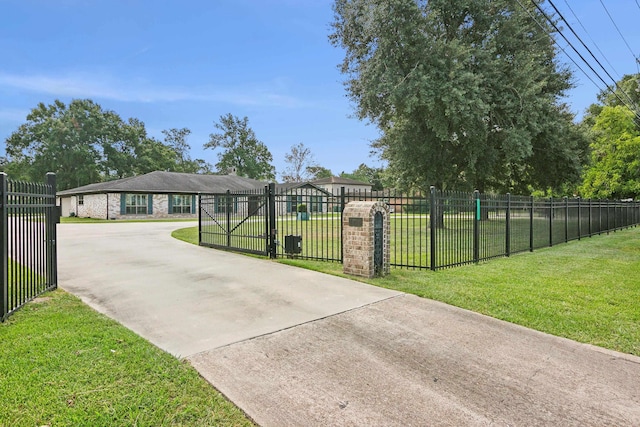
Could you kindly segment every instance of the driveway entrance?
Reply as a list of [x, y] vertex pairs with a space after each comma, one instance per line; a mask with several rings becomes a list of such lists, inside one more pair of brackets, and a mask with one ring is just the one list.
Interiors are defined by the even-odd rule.
[[189, 224], [169, 223], [118, 223], [114, 224], [63, 224], [59, 226], [59, 285], [167, 351], [188, 359], [208, 380], [262, 426], [340, 426], [371, 425], [399, 426], [522, 425], [605, 426], [640, 425], [640, 358], [569, 341], [433, 301], [267, 261], [190, 245], [170, 238], [170, 231]]

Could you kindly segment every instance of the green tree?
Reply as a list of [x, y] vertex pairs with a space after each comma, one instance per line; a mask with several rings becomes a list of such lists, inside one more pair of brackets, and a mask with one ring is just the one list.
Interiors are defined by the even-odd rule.
[[[389, 163], [389, 173], [401, 189], [417, 188], [426, 191], [431, 184], [443, 189], [469, 189], [511, 191], [532, 186], [561, 186], [568, 177], [579, 177], [579, 163], [572, 161], [581, 156], [580, 129], [573, 129], [572, 116], [558, 100], [570, 86], [570, 71], [557, 62], [555, 46], [546, 32], [554, 32], [531, 3], [524, 10], [515, 0], [336, 0], [334, 6], [335, 19], [329, 41], [346, 51], [340, 70], [348, 77], [345, 85], [349, 96], [355, 103], [357, 116], [377, 124], [383, 136], [372, 144]], [[551, 154], [570, 171], [563, 175], [547, 174], [543, 167]], [[565, 139], [564, 134], [552, 133], [559, 129], [570, 129], [575, 138]], [[529, 14], [535, 16], [544, 28], [539, 28]]]
[[220, 116], [220, 121], [214, 124], [215, 128], [222, 132], [210, 134], [210, 141], [204, 145], [205, 149], [212, 149], [223, 148], [218, 154], [218, 162], [215, 166], [218, 172], [225, 173], [233, 168], [239, 176], [260, 180], [275, 180], [275, 169], [271, 164], [273, 158], [266, 145], [257, 139], [254, 132], [249, 126], [247, 117], [240, 119], [230, 114]]
[[312, 166], [307, 166], [307, 173], [309, 174], [310, 180], [316, 180], [324, 178], [329, 178], [333, 176], [333, 174], [331, 170], [327, 168], [317, 165]]
[[285, 162], [287, 166], [282, 176], [283, 182], [301, 182], [309, 180], [311, 175], [310, 170], [317, 166], [313, 158], [313, 155], [308, 147], [305, 147], [303, 143], [299, 143], [292, 146], [290, 152], [285, 155]]
[[119, 140], [121, 135], [110, 135], [114, 125], [118, 120], [114, 113], [104, 111], [96, 104], [89, 100], [74, 100], [68, 106], [57, 99], [52, 105], [46, 105], [41, 103], [28, 114], [27, 121], [6, 139], [6, 150], [10, 165], [9, 170], [15, 175], [25, 179], [38, 180], [47, 172], [56, 172], [58, 187], [63, 189], [99, 181], [101, 180], [101, 168], [102, 148], [112, 140]]
[[584, 180], [581, 189], [581, 195], [586, 198], [604, 198], [615, 199], [636, 198], [640, 197], [640, 131], [634, 120], [635, 114], [625, 106], [618, 105], [614, 106], [604, 106], [596, 117], [593, 127], [594, 139], [591, 145], [591, 163], [584, 173]]
[[104, 109], [89, 99], [71, 101], [68, 105], [58, 100], [50, 105], [40, 104], [28, 114], [27, 121], [9, 136], [6, 141], [7, 164], [5, 169], [15, 178], [38, 180], [47, 172], [56, 172], [58, 188], [65, 189], [101, 181], [116, 179], [157, 170], [176, 170], [176, 153], [172, 148], [148, 136], [143, 121], [132, 118], [125, 122], [115, 112]]
[[164, 144], [172, 149], [175, 155], [176, 163], [170, 170], [178, 172], [191, 173], [211, 173], [212, 165], [201, 159], [191, 159], [189, 152], [191, 147], [186, 140], [191, 133], [191, 131], [187, 128], [176, 129], [175, 127], [171, 129], [162, 131], [164, 137]]
[[[600, 114], [604, 106], [627, 106], [633, 108], [640, 117], [640, 73], [634, 74], [624, 75], [611, 90], [607, 89], [602, 91], [597, 95], [598, 103], [591, 104], [588, 108], [582, 122], [586, 128], [591, 129], [595, 124], [596, 117]], [[640, 119], [636, 118], [635, 121], [636, 126], [640, 129]]]
[[382, 168], [376, 168], [370, 167], [363, 163], [351, 173], [347, 173], [343, 172], [339, 175], [342, 177], [348, 178], [368, 183], [372, 185], [372, 190], [377, 191], [381, 190], [385, 187], [383, 183], [384, 169]]

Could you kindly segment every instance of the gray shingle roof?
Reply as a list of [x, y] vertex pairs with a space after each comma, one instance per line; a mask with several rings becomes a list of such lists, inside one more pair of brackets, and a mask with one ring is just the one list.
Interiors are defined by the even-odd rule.
[[267, 183], [234, 175], [205, 175], [158, 171], [112, 181], [91, 184], [58, 192], [58, 196], [81, 194], [110, 193], [120, 193], [124, 192], [135, 193], [178, 193], [182, 194], [203, 193], [219, 193], [227, 191], [252, 190], [263, 189]]
[[324, 178], [312, 181], [310, 182], [315, 185], [330, 184], [356, 185], [361, 185], [365, 186], [366, 185], [370, 186], [371, 184], [353, 179], [333, 176], [332, 177]]

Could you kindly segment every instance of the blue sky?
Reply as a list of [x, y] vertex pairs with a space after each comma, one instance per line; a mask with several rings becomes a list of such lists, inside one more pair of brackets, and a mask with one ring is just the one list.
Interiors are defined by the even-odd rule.
[[[40, 102], [48, 104], [58, 99], [68, 103], [72, 98], [90, 98], [106, 109], [115, 111], [124, 119], [135, 117], [144, 122], [150, 135], [162, 140], [161, 130], [186, 127], [192, 130], [189, 140], [192, 157], [216, 163], [216, 151], [202, 149], [220, 116], [229, 113], [241, 117], [247, 116], [251, 127], [272, 153], [278, 174], [285, 168], [284, 157], [292, 145], [302, 142], [311, 149], [316, 162], [337, 174], [354, 170], [361, 163], [380, 165], [376, 157], [370, 157], [369, 141], [378, 137], [377, 129], [352, 117], [353, 107], [346, 97], [338, 66], [344, 53], [330, 45], [327, 38], [333, 15], [330, 0], [155, 0], [0, 0], [0, 150], [4, 152], [4, 141], [25, 119], [28, 112]], [[616, 80], [623, 74], [639, 72], [631, 52], [613, 26], [599, 0], [554, 0], [555, 4]], [[634, 54], [640, 54], [640, 7], [637, 0], [603, 0]], [[588, 105], [596, 101], [597, 87], [576, 69], [575, 88], [566, 100], [579, 116]], [[587, 30], [586, 34], [571, 12], [570, 6]], [[591, 39], [607, 57], [603, 60]]]

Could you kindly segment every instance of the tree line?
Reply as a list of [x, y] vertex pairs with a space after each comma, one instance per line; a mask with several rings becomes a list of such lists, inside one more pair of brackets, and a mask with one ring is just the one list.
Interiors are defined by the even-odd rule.
[[640, 196], [640, 147], [638, 119], [640, 115], [640, 74], [625, 76], [611, 90], [603, 91], [582, 121], [578, 124], [563, 99], [573, 84], [571, 70], [558, 60], [558, 49], [554, 43], [555, 29], [545, 18], [534, 2], [505, 0], [335, 0], [330, 43], [346, 52], [340, 67], [346, 78], [344, 85], [358, 117], [377, 126], [382, 136], [371, 145], [387, 164], [385, 185], [406, 190], [427, 191], [432, 184], [441, 189], [511, 192], [517, 194], [579, 195], [583, 197], [624, 198]]
[[[39, 181], [47, 171], [56, 171], [58, 188], [65, 189], [142, 174], [157, 170], [204, 174], [219, 173], [224, 174], [233, 169], [237, 175], [259, 180], [271, 181], [276, 179], [276, 171], [272, 164], [273, 158], [266, 144], [259, 140], [251, 128], [247, 117], [241, 118], [228, 114], [221, 116], [214, 126], [217, 131], [211, 134], [209, 141], [202, 146], [206, 149], [218, 150], [215, 167], [202, 159], [191, 159], [190, 146], [187, 140], [191, 132], [188, 128], [162, 130], [163, 140], [159, 140], [148, 135], [143, 122], [134, 118], [124, 120], [115, 112], [104, 109], [90, 99], [75, 99], [67, 105], [57, 99], [50, 106], [40, 102], [28, 115], [25, 122], [6, 139], [6, 157], [2, 158], [2, 169], [16, 179]], [[311, 150], [300, 143], [291, 147], [291, 152], [285, 156], [286, 169], [281, 175], [285, 182], [310, 180], [332, 176], [332, 171], [314, 162]], [[342, 175], [368, 182], [367, 173], [370, 168], [363, 164], [352, 173]]]
[[[577, 195], [587, 198], [636, 198], [640, 197], [640, 74], [628, 75], [600, 94], [579, 123], [563, 100], [573, 83], [571, 70], [559, 61], [553, 28], [534, 4], [508, 0], [335, 0], [329, 42], [345, 52], [340, 68], [345, 77], [344, 87], [355, 108], [356, 116], [377, 126], [382, 137], [371, 142], [372, 150], [386, 163], [384, 168], [370, 167], [363, 163], [351, 173], [343, 172], [339, 175], [371, 183], [374, 189], [391, 188], [403, 191], [426, 191], [433, 185], [440, 189], [562, 196]], [[7, 141], [3, 169], [18, 177], [37, 180], [47, 171], [57, 171], [61, 189], [158, 170], [197, 173], [224, 173], [233, 167], [239, 175], [262, 180], [275, 180], [276, 173], [268, 147], [256, 137], [246, 118], [222, 115], [204, 148], [218, 151], [215, 166], [189, 156], [188, 128], [164, 130], [162, 141], [148, 136], [143, 123], [136, 119], [122, 120], [115, 112], [105, 110], [90, 100], [74, 100], [68, 105], [56, 100], [52, 105], [39, 104]], [[316, 163], [310, 149], [299, 142], [285, 156], [286, 169], [279, 175], [285, 181], [304, 181], [333, 175], [333, 171]]]

